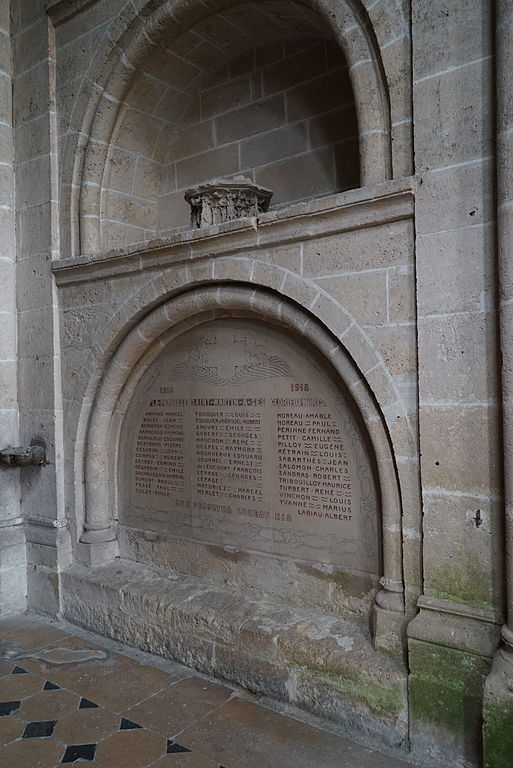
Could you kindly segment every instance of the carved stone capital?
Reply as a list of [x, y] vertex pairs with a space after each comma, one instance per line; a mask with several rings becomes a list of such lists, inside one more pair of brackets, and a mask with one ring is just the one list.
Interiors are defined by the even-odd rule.
[[198, 228], [219, 224], [236, 219], [248, 217], [255, 217], [267, 211], [273, 192], [265, 188], [254, 184], [250, 180], [241, 175], [230, 181], [216, 180], [190, 188], [185, 193], [184, 197], [191, 207], [191, 228]]

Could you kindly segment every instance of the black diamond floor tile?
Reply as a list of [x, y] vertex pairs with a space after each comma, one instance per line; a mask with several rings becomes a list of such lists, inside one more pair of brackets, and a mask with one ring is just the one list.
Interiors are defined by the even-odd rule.
[[59, 690], [60, 686], [51, 682], [52, 681], [46, 681], [44, 686], [43, 689], [44, 691], [53, 690]]
[[96, 749], [96, 743], [91, 744], [73, 745], [67, 746], [65, 753], [60, 763], [71, 763], [79, 759], [92, 761], [94, 760]]
[[25, 728], [22, 738], [38, 738], [51, 736], [57, 721], [53, 720], [54, 721], [36, 721], [28, 723]]
[[23, 674], [28, 674], [27, 670], [21, 667], [16, 665], [13, 669], [11, 673], [12, 675]]
[[22, 701], [17, 701], [10, 701], [0, 702], [0, 716], [7, 716], [11, 714], [19, 709]]
[[187, 753], [192, 751], [191, 750], [169, 739], [168, 738], [167, 745], [167, 754], [183, 753]]
[[120, 726], [119, 730], [129, 730], [142, 728], [142, 726], [130, 720], [123, 717], [121, 720]]
[[85, 698], [81, 698], [79, 705], [79, 709], [99, 708], [99, 705]]

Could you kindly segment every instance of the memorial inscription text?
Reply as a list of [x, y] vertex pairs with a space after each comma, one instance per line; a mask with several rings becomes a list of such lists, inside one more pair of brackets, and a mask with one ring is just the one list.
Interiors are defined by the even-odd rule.
[[126, 448], [119, 470], [127, 478], [121, 523], [199, 540], [375, 572], [378, 566], [377, 506], [371, 468], [361, 432], [353, 413], [318, 360], [286, 332], [246, 320], [225, 319], [202, 325], [182, 335], [164, 350], [143, 378], [125, 418], [123, 444]]

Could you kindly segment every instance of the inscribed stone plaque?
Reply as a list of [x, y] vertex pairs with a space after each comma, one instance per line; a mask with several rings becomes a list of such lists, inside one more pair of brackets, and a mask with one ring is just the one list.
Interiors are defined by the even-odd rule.
[[310, 561], [334, 564], [372, 573], [379, 571], [378, 513], [372, 467], [359, 425], [324, 361], [293, 336], [280, 329], [248, 320], [228, 318], [200, 325], [188, 331], [167, 346], [142, 378], [123, 421], [120, 456], [121, 524], [200, 541]]

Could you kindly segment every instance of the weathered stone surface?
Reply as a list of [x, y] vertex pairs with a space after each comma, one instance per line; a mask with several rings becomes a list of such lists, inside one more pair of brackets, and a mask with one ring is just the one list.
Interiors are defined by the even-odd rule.
[[[29, 606], [56, 615], [64, 604], [75, 620], [306, 708], [393, 746], [410, 734], [412, 750], [431, 768], [448, 759], [459, 768], [509, 768], [512, 671], [498, 654], [483, 690], [503, 619], [502, 644], [513, 648], [512, 507], [512, 189], [512, 3], [459, 3], [442, 0], [328, 0], [237, 5], [229, 0], [159, 2], [11, 0], [0, 4], [0, 387], [0, 448], [45, 440], [49, 461], [45, 467], [0, 470], [0, 613], [24, 609], [28, 584]], [[229, 513], [196, 512], [179, 529], [176, 505], [150, 503], [150, 520], [126, 510], [126, 492], [135, 482], [133, 459], [124, 464], [132, 436], [120, 430], [125, 411], [133, 412], [173, 333], [186, 337], [197, 318], [218, 328], [235, 307], [239, 330], [258, 323], [266, 356], [276, 354], [274, 334], [296, 334], [298, 370], [323, 383], [328, 358], [336, 371], [329, 406], [349, 403], [376, 487], [372, 502], [373, 531], [358, 531], [372, 558], [325, 552], [337, 526], [323, 519], [294, 528], [279, 500], [279, 454], [268, 449], [249, 469], [273, 503], [243, 507], [286, 516], [264, 526], [248, 516], [242, 538], [223, 528]], [[185, 188], [240, 173], [276, 192], [268, 213], [191, 230]], [[184, 502], [229, 506], [197, 495], [195, 449], [184, 450]], [[284, 383], [306, 383], [300, 378], [266, 376], [267, 399]], [[170, 471], [170, 435], [158, 458]], [[230, 396], [257, 397], [246, 381]], [[236, 424], [228, 452], [232, 458], [243, 427]], [[286, 535], [281, 545], [267, 534], [279, 525]], [[401, 653], [411, 672], [407, 701]], [[219, 367], [233, 360], [225, 339]], [[158, 387], [172, 387], [164, 363]], [[208, 306], [200, 298], [209, 285], [216, 294]], [[318, 537], [300, 550], [298, 535]], [[179, 396], [197, 397], [189, 381]], [[191, 442], [191, 411], [182, 442]], [[88, 566], [63, 575], [71, 562]], [[478, 733], [484, 716], [484, 758]]]
[[251, 592], [229, 587], [221, 589], [206, 580], [180, 576], [164, 577], [144, 566], [121, 561], [94, 571], [75, 566], [63, 575], [66, 583], [64, 613], [68, 619], [124, 642], [187, 663], [209, 674], [215, 674], [259, 692], [269, 694], [337, 722], [371, 740], [383, 739], [390, 745], [399, 746], [405, 738], [404, 708], [406, 700], [405, 671], [402, 664], [374, 651], [367, 633], [362, 626], [335, 618], [330, 614], [305, 608], [294, 608], [286, 603], [255, 597]]
[[[0, 342], [0, 451], [9, 445], [18, 445], [20, 440], [18, 402], [19, 376], [16, 362], [18, 350], [17, 336], [16, 268], [15, 205], [14, 129], [12, 96], [13, 78], [13, 66], [9, 3], [1, 10], [0, 58], [2, 65], [0, 89], [0, 121], [2, 125], [0, 133], [0, 226], [2, 233], [2, 243], [0, 247], [0, 319], [2, 323], [2, 338]], [[25, 537], [21, 522], [19, 470], [0, 467], [0, 616], [7, 616], [25, 610], [27, 589]]]
[[185, 193], [185, 198], [191, 207], [191, 226], [198, 228], [222, 223], [246, 217], [257, 218], [259, 214], [267, 211], [272, 194], [270, 190], [254, 185], [251, 180], [241, 176], [236, 176], [231, 181], [223, 180], [213, 180], [207, 183], [190, 188]]
[[142, 380], [125, 419], [121, 441], [126, 447], [120, 459], [119, 485], [126, 489], [121, 510], [121, 523], [247, 551], [255, 550], [302, 560], [335, 564], [363, 572], [378, 573], [379, 539], [373, 472], [365, 444], [350, 406], [331, 384], [329, 375], [291, 336], [239, 319], [229, 319], [200, 326], [175, 340], [155, 361]]

